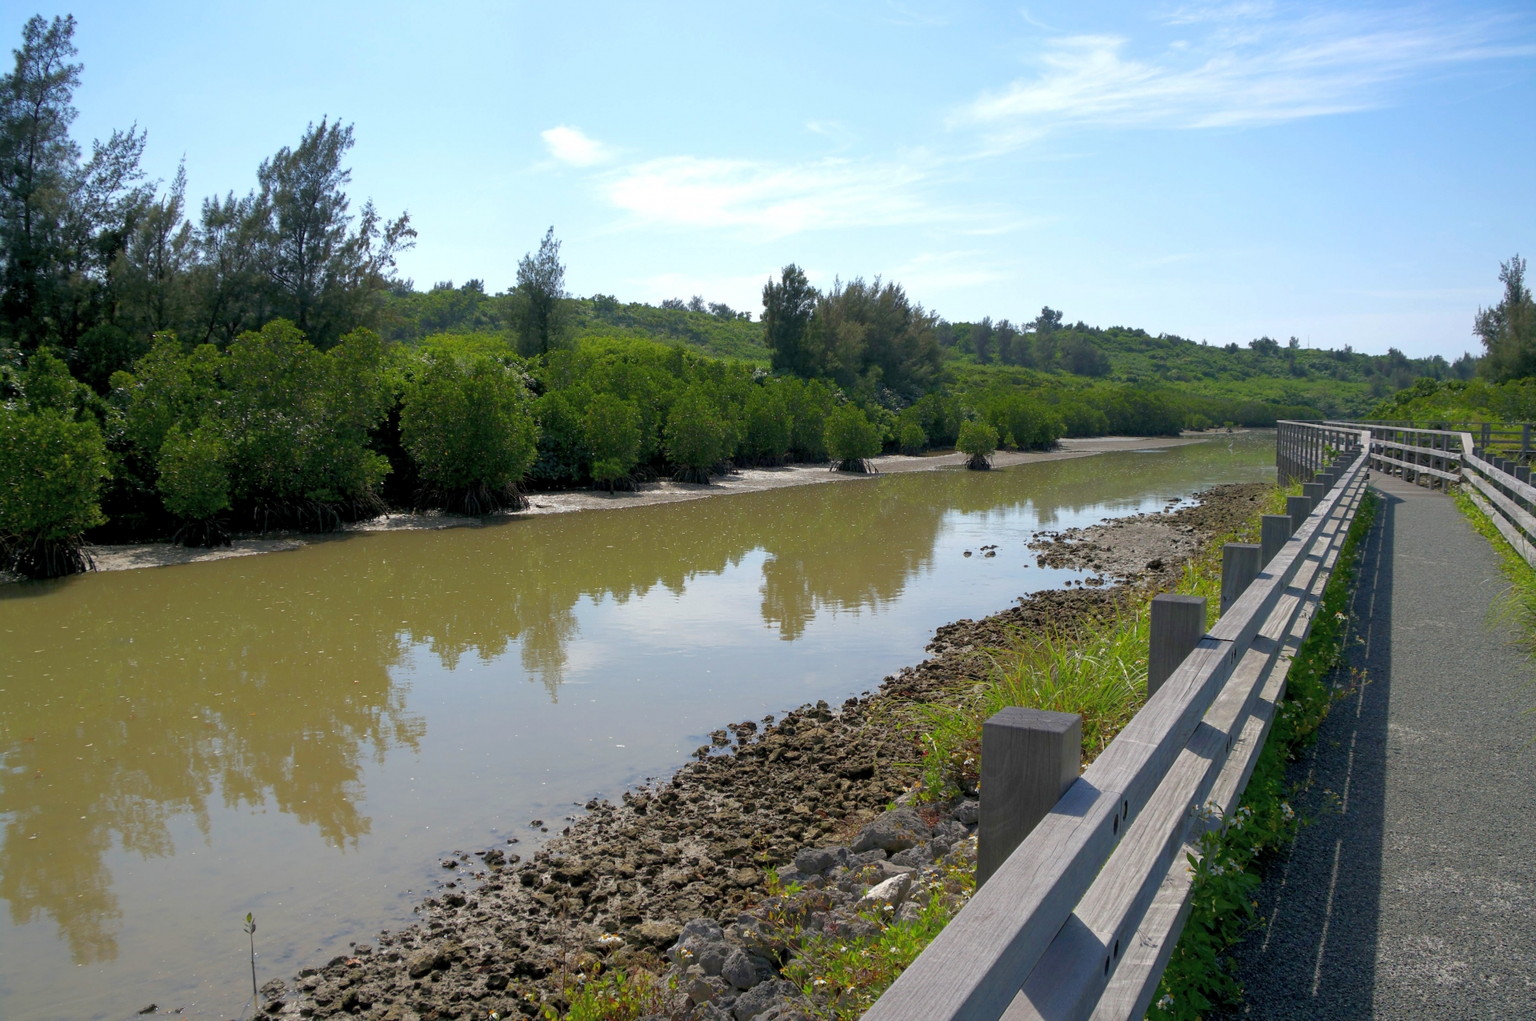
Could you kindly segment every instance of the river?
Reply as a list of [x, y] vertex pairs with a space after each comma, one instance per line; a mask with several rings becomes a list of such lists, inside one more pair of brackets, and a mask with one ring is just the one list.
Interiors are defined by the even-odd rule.
[[410, 920], [413, 903], [432, 891], [444, 856], [501, 845], [524, 854], [562, 829], [585, 802], [672, 772], [718, 727], [824, 698], [834, 704], [921, 658], [935, 626], [998, 611], [1028, 591], [1061, 586], [1081, 573], [1040, 569], [1025, 546], [1033, 534], [1156, 509], [1214, 483], [1273, 479], [1273, 432], [1026, 465], [985, 473], [945, 469], [616, 511], [511, 518], [482, 528], [358, 534], [284, 553], [0, 587], [0, 1007], [11, 1021], [128, 1017], [152, 1003], [190, 1018], [232, 1018], [250, 995], [246, 912], [254, 914], [260, 978], [285, 977]]

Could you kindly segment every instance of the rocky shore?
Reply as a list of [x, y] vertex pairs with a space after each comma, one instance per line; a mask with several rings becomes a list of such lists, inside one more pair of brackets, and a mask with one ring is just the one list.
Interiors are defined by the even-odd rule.
[[987, 676], [987, 650], [1021, 628], [1064, 627], [1102, 613], [1141, 588], [1167, 589], [1189, 555], [1254, 514], [1266, 486], [1233, 484], [1202, 493], [1197, 503], [1036, 539], [1039, 562], [1094, 570], [1096, 584], [1039, 593], [990, 618], [958, 621], [937, 630], [926, 661], [885, 679], [880, 688], [834, 707], [822, 702], [758, 721], [740, 721], [717, 731], [691, 762], [662, 783], [625, 793], [618, 804], [593, 801], [562, 835], [524, 862], [510, 845], [445, 858], [441, 888], [417, 908], [421, 920], [288, 981], [268, 982], [258, 1009], [270, 1017], [411, 1019], [561, 1016], [571, 989], [603, 972], [660, 975], [668, 992], [649, 1007], [652, 1017], [784, 1021], [805, 1016], [801, 990], [781, 975], [796, 932], [856, 933], [879, 917], [915, 918], [934, 898], [956, 908], [966, 893], [955, 877], [974, 856], [975, 800], [965, 797], [945, 805], [911, 805], [921, 751], [909, 710], [915, 704], [945, 700]]

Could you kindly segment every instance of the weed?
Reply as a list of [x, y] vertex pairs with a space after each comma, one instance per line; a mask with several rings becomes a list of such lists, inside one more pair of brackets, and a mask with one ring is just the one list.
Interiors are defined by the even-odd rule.
[[667, 989], [658, 978], [648, 972], [603, 971], [598, 964], [590, 976], [579, 972], [564, 990], [566, 1009], [562, 1012], [553, 1004], [542, 1004], [541, 1011], [546, 1021], [628, 1021], [666, 1011]]
[[781, 969], [784, 977], [798, 986], [810, 1002], [810, 1017], [832, 1021], [851, 1021], [862, 1015], [958, 912], [974, 890], [974, 872], [969, 868], [951, 867], [920, 889], [914, 888], [909, 896], [920, 908], [913, 918], [895, 919], [890, 905], [865, 910], [843, 930], [804, 934], [791, 960]]

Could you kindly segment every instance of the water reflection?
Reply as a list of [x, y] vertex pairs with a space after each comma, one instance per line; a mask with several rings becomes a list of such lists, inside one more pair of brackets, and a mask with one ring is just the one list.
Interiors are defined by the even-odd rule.
[[[765, 665], [769, 653], [739, 637], [755, 630], [776, 646], [803, 640], [822, 617], [880, 613], [902, 602], [916, 578], [960, 570], [971, 581], [993, 574], [1002, 594], [995, 604], [958, 604], [966, 614], [1001, 608], [1025, 583], [950, 549], [939, 565], [936, 550], [959, 517], [1017, 530], [1103, 508], [1230, 477], [1235, 454], [1210, 443], [1173, 454], [1082, 458], [989, 473], [948, 471], [843, 482], [610, 513], [532, 517], [475, 529], [349, 537], [285, 554], [0, 588], [0, 885], [14, 929], [51, 919], [76, 965], [112, 960], [125, 919], [114, 885], [112, 861], [179, 857], [196, 838], [221, 861], [203, 880], [264, 888], [258, 858], [298, 829], [367, 866], [378, 817], [395, 856], [429, 858], [446, 850], [436, 834], [409, 833], [397, 790], [383, 790], [386, 758], [399, 748], [428, 759], [428, 719], [439, 742], [470, 745], [464, 717], [504, 747], [520, 729], [575, 747], [558, 727], [580, 727], [586, 698], [552, 716], [514, 699], [451, 702], [475, 691], [533, 687], [534, 701], [554, 708], [569, 689], [640, 655], [656, 659], [623, 695], [677, 716], [678, 700], [694, 701], [710, 663], [661, 661], [665, 647], [715, 646]], [[762, 666], [784, 690], [760, 695], [775, 707], [800, 701], [813, 672], [794, 661], [792, 680], [782, 666]], [[518, 801], [527, 778], [489, 769], [472, 784], [497, 783], [497, 797]], [[916, 652], [945, 611], [927, 606], [909, 612]], [[229, 810], [273, 816], [259, 834], [219, 822]], [[668, 732], [630, 770], [664, 767], [675, 737]], [[439, 781], [427, 794], [443, 815], [461, 811]], [[612, 693], [640, 730], [667, 730]], [[475, 748], [464, 762], [509, 761], [504, 751]], [[1265, 464], [1269, 450], [1260, 443], [1244, 463]], [[733, 594], [701, 608], [699, 591]], [[419, 669], [425, 655], [443, 669]]]
[[[364, 600], [342, 606], [268, 570], [235, 587], [221, 584], [228, 571], [183, 573], [173, 588], [121, 576], [71, 580], [40, 587], [7, 586], [0, 604], [0, 633], [7, 651], [0, 675], [5, 708], [0, 720], [0, 892], [18, 925], [45, 914], [57, 923], [77, 964], [110, 959], [118, 953], [112, 924], [120, 915], [104, 860], [114, 848], [145, 858], [173, 854], [172, 820], [187, 816], [208, 840], [208, 807], [217, 797], [227, 808], [273, 806], [336, 848], [355, 847], [371, 825], [357, 807], [367, 753], [381, 758], [393, 745], [416, 746], [425, 723], [405, 709], [405, 693], [389, 675], [403, 648], [393, 623], [362, 612]], [[72, 598], [87, 587], [107, 590], [108, 600]]]

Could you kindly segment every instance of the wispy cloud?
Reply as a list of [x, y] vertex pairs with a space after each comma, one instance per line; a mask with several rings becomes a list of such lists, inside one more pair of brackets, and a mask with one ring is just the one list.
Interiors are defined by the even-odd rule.
[[1008, 270], [996, 264], [996, 252], [969, 250], [928, 253], [917, 255], [892, 271], [891, 278], [902, 282], [911, 294], [982, 286], [1006, 280], [1012, 275]]
[[1194, 24], [1265, 18], [1274, 13], [1275, 5], [1269, 0], [1233, 0], [1233, 2], [1202, 3], [1184, 4], [1154, 16], [1168, 24]]
[[908, 225], [949, 220], [965, 214], [934, 205], [923, 194], [933, 174], [917, 162], [885, 162], [832, 158], [795, 163], [685, 156], [653, 159], [619, 169], [605, 176], [600, 186], [608, 201], [640, 222], [691, 227], [740, 229], [774, 238], [815, 230], [855, 227]]
[[588, 136], [578, 128], [561, 125], [541, 132], [541, 137], [552, 156], [560, 162], [579, 167], [593, 166], [607, 161], [613, 155], [608, 147]]
[[1488, 21], [1432, 21], [1411, 12], [1321, 13], [1285, 20], [1273, 17], [1271, 5], [1262, 3], [1186, 5], [1162, 16], [1168, 25], [1208, 27], [1205, 37], [1173, 39], [1156, 56], [1134, 57], [1132, 41], [1119, 35], [1080, 35], [1053, 39], [1038, 57], [1039, 73], [977, 98], [958, 114], [955, 122], [979, 126], [992, 134], [994, 144], [1018, 145], [1058, 129], [1087, 126], [1189, 129], [1262, 125], [1382, 107], [1392, 101], [1393, 87], [1454, 66], [1536, 54], [1528, 26]]

